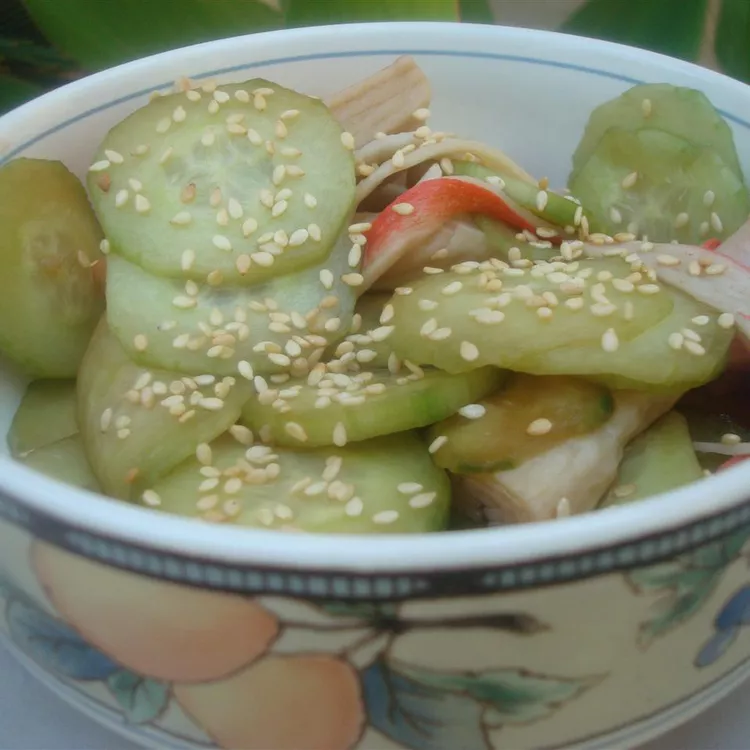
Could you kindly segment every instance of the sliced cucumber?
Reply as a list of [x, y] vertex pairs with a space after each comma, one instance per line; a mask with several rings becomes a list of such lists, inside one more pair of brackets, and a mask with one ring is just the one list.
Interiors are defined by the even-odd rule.
[[597, 107], [591, 114], [583, 137], [573, 157], [574, 173], [581, 169], [597, 148], [604, 134], [613, 127], [629, 130], [637, 130], [644, 127], [655, 128], [687, 140], [693, 144], [714, 149], [733, 173], [742, 180], [742, 173], [731, 129], [705, 95], [698, 90], [666, 84], [641, 84], [633, 87], [620, 96]]
[[703, 478], [703, 471], [693, 448], [687, 424], [684, 418], [673, 410], [653, 424], [650, 428], [636, 438], [626, 447], [615, 484], [599, 506], [603, 508], [632, 503], [685, 485]]
[[[537, 185], [504, 175], [502, 177], [503, 190], [508, 197], [524, 208], [545, 220], [559, 227], [577, 227], [580, 223], [580, 217], [577, 217], [578, 204], [551, 190], [541, 190]], [[454, 174], [467, 176], [482, 180], [496, 176], [493, 170], [477, 162], [459, 161], [453, 161]], [[541, 205], [539, 195], [544, 192], [543, 203]]]
[[333, 374], [326, 376], [316, 385], [310, 385], [304, 380], [298, 382], [290, 381], [273, 401], [263, 394], [256, 395], [243, 406], [242, 423], [255, 430], [266, 429], [272, 444], [292, 447], [338, 445], [423, 427], [440, 420], [494, 391], [503, 381], [505, 373], [494, 368], [482, 368], [465, 374], [452, 375], [438, 370], [429, 370], [416, 374], [408, 371], [394, 376], [387, 370], [373, 371], [352, 375]]
[[17, 159], [0, 168], [0, 263], [2, 267], [0, 278], [0, 350], [34, 378], [67, 378], [74, 377], [93, 330], [104, 308], [103, 288], [97, 280], [98, 263], [101, 259], [100, 243], [103, 236], [83, 187], [76, 177], [60, 162], [34, 159]]
[[[664, 287], [660, 293], [670, 296], [673, 305], [671, 314], [636, 338], [622, 342], [616, 352], [606, 352], [600, 347], [573, 347], [551, 350], [543, 355], [544, 368], [563, 374], [580, 374], [596, 380], [613, 389], [650, 389], [681, 393], [709, 382], [720, 375], [725, 365], [733, 333], [718, 326], [718, 313], [677, 290]], [[686, 338], [678, 351], [672, 347], [675, 334]], [[698, 327], [693, 320], [709, 318], [707, 324]], [[685, 335], [686, 330], [691, 337], [700, 336], [700, 341], [690, 342]]]
[[570, 439], [590, 433], [601, 427], [613, 415], [614, 403], [611, 393], [601, 386], [576, 378], [550, 376], [540, 377], [518, 374], [513, 376], [507, 386], [479, 402], [486, 412], [476, 420], [457, 414], [431, 427], [428, 435], [431, 442], [443, 435], [448, 439], [435, 456], [437, 465], [456, 473], [494, 472], [513, 469], [529, 459], [541, 454]]
[[[219, 272], [229, 284], [253, 284], [321, 262], [327, 256], [353, 210], [355, 183], [354, 158], [340, 127], [326, 106], [319, 101], [258, 78], [244, 83], [220, 86], [214, 92], [197, 91], [158, 97], [114, 127], [99, 148], [89, 173], [89, 189], [113, 251], [155, 274], [204, 280], [212, 272]], [[105, 174], [111, 184], [105, 192], [96, 186]], [[290, 239], [288, 246], [271, 239], [277, 232]], [[242, 255], [251, 259], [249, 268], [237, 263]]]
[[[451, 272], [425, 276], [411, 285], [409, 294], [395, 294], [392, 300], [394, 330], [389, 340], [398, 355], [415, 363], [432, 365], [449, 372], [462, 372], [487, 365], [536, 374], [561, 374], [548, 364], [551, 353], [562, 355], [570, 347], [584, 347], [599, 351], [608, 330], [613, 329], [621, 343], [631, 340], [669, 316], [673, 307], [672, 295], [667, 291], [651, 294], [640, 293], [628, 279], [631, 273], [629, 264], [617, 257], [571, 263], [540, 264], [528, 269], [509, 269], [499, 262], [485, 262], [475, 267], [465, 264]], [[575, 371], [564, 374], [589, 374], [588, 363], [580, 355], [570, 363]], [[572, 298], [584, 309], [572, 309], [567, 305]], [[615, 366], [618, 360], [609, 352]]]
[[212, 463], [206, 466], [193, 459], [187, 461], [153, 487], [146, 497], [161, 511], [244, 526], [327, 533], [423, 533], [443, 530], [447, 527], [450, 505], [450, 485], [445, 473], [434, 465], [424, 444], [412, 433], [403, 433], [334, 449], [314, 450], [273, 449], [265, 446], [248, 447], [225, 435], [211, 445]]
[[7, 441], [12, 455], [18, 457], [31, 451], [56, 442], [79, 433], [76, 418], [76, 385], [74, 381], [38, 380], [29, 385], [16, 413], [8, 433]]
[[96, 492], [100, 492], [100, 486], [89, 465], [80, 435], [72, 435], [56, 442], [44, 445], [30, 452], [20, 459], [21, 463], [50, 477], [74, 486]]
[[734, 233], [746, 220], [750, 211], [750, 198], [743, 182], [714, 150], [696, 145], [661, 130], [643, 129], [631, 132], [620, 128], [611, 128], [602, 138], [596, 149], [569, 184], [571, 192], [589, 208], [591, 229], [612, 235], [626, 230], [654, 241], [665, 242], [673, 240], [689, 244], [700, 244], [709, 237], [724, 239]]
[[102, 320], [95, 333], [82, 363], [78, 381], [78, 420], [90, 464], [104, 491], [116, 498], [129, 499], [143, 486], [148, 486], [195, 452], [197, 444], [211, 441], [235, 423], [251, 390], [250, 384], [238, 378], [211, 383], [212, 377], [198, 378], [205, 385], [170, 371], [145, 369], [133, 363]]
[[133, 360], [144, 365], [175, 370], [184, 373], [226, 375], [236, 374], [241, 361], [248, 362], [258, 375], [286, 371], [296, 361], [295, 373], [305, 374], [310, 359], [319, 358], [326, 344], [342, 337], [351, 324], [357, 291], [343, 281], [354, 270], [348, 266], [347, 256], [351, 243], [345, 240], [322, 264], [250, 287], [216, 287], [182, 282], [151, 275], [122, 258], [112, 257], [108, 265], [107, 288], [107, 317], [109, 325]]

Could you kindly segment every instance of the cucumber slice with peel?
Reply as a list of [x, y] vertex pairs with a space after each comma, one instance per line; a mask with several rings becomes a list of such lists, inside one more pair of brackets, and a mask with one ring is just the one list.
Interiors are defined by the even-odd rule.
[[485, 412], [480, 418], [470, 418], [457, 414], [430, 427], [429, 438], [431, 442], [441, 436], [448, 438], [443, 447], [435, 455], [436, 464], [455, 473], [476, 473], [501, 471], [515, 468], [527, 460], [541, 454], [566, 441], [589, 433], [601, 427], [612, 415], [614, 408], [613, 397], [607, 389], [580, 379], [554, 376], [542, 377], [515, 374], [506, 387], [479, 401]]
[[602, 138], [596, 149], [569, 184], [570, 191], [588, 207], [591, 230], [613, 235], [624, 231], [660, 242], [678, 241], [687, 244], [700, 244], [710, 237], [722, 240], [734, 233], [747, 219], [750, 209], [750, 200], [746, 186], [714, 150], [694, 145], [688, 141], [660, 130], [644, 129], [632, 131], [612, 127]]
[[215, 287], [190, 281], [186, 283], [149, 274], [136, 265], [118, 257], [110, 257], [107, 280], [108, 324], [132, 359], [140, 364], [194, 374], [236, 375], [240, 361], [248, 363], [258, 375], [292, 370], [295, 374], [304, 375], [330, 342], [340, 339], [351, 324], [357, 291], [343, 280], [356, 271], [348, 266], [347, 255], [351, 244], [345, 241], [321, 264], [253, 286]]
[[0, 262], [2, 269], [0, 280], [0, 350], [33, 378], [74, 378], [91, 334], [104, 308], [104, 293], [99, 279], [102, 233], [82, 185], [61, 162], [23, 158], [12, 161], [0, 168]]
[[210, 273], [220, 274], [228, 284], [253, 284], [324, 261], [354, 209], [355, 174], [352, 147], [327, 107], [320, 101], [258, 78], [244, 83], [219, 86], [214, 91], [197, 90], [158, 97], [112, 128], [95, 154], [88, 176], [90, 192], [112, 250], [154, 274], [203, 281]]
[[603, 508], [633, 503], [651, 496], [675, 489], [703, 478], [703, 471], [693, 448], [686, 420], [677, 412], [671, 411], [636, 438], [626, 447], [615, 484], [599, 506]]
[[461, 161], [453, 161], [454, 174], [467, 176], [482, 180], [495, 178], [501, 180], [502, 188], [509, 198], [524, 208], [554, 225], [563, 228], [569, 227], [574, 228], [580, 225], [583, 209], [578, 213], [578, 204], [551, 190], [543, 190], [537, 185], [508, 176], [504, 175], [500, 178], [489, 168], [477, 162]]
[[237, 421], [243, 403], [249, 396], [252, 386], [239, 378], [220, 379], [207, 375], [189, 378], [174, 372], [144, 368], [132, 363], [103, 319], [95, 333], [82, 363], [78, 380], [78, 421], [89, 462], [104, 491], [113, 497], [127, 500], [138, 494], [140, 486], [149, 486], [195, 452], [197, 445], [212, 441]]
[[326, 374], [314, 386], [305, 381], [289, 381], [278, 391], [265, 391], [254, 396], [243, 406], [241, 422], [254, 430], [265, 430], [272, 444], [290, 447], [340, 445], [427, 426], [446, 417], [492, 392], [501, 385], [505, 377], [504, 371], [488, 367], [457, 375], [431, 370], [411, 372], [406, 368], [399, 374], [391, 374], [388, 370], [370, 371], [354, 374]]
[[718, 325], [718, 313], [676, 289], [664, 287], [660, 293], [669, 296], [672, 302], [672, 310], [669, 315], [634, 339], [621, 341], [616, 352], [607, 352], [601, 347], [570, 347], [566, 349], [552, 349], [544, 354], [544, 368], [560, 374], [583, 375], [615, 390], [635, 389], [681, 393], [709, 382], [719, 376], [725, 367], [734, 332]]
[[686, 140], [695, 145], [708, 147], [716, 151], [728, 168], [741, 180], [743, 176], [730, 127], [702, 92], [694, 89], [666, 84], [641, 84], [631, 88], [621, 95], [599, 106], [591, 113], [582, 139], [573, 157], [573, 170], [575, 175], [584, 166], [597, 148], [606, 132], [614, 127], [634, 131], [645, 127], [658, 129]]
[[225, 435], [211, 445], [210, 460], [202, 464], [191, 458], [144, 494], [152, 506], [161, 511], [210, 521], [244, 526], [294, 531], [361, 534], [372, 533], [423, 533], [443, 530], [447, 526], [450, 507], [450, 485], [445, 473], [433, 464], [426, 447], [413, 433], [403, 433], [334, 449], [302, 450], [244, 445]]
[[[672, 297], [667, 290], [652, 295], [638, 290], [648, 284], [647, 293], [655, 286], [646, 279], [633, 278], [629, 264], [619, 257], [567, 263], [541, 263], [527, 269], [511, 268], [499, 261], [462, 265], [449, 272], [425, 276], [392, 297], [394, 329], [388, 340], [398, 355], [420, 365], [431, 365], [450, 372], [463, 372], [487, 365], [535, 374], [559, 374], [547, 364], [550, 353], [562, 354], [572, 347], [589, 347], [600, 351], [604, 340], [616, 335], [619, 342], [632, 340], [667, 317], [672, 312]], [[580, 357], [570, 362], [578, 371], [567, 374], [588, 374], [587, 362]], [[618, 363], [613, 352], [608, 352], [615, 368]]]
[[84, 448], [82, 438], [76, 434], [55, 442], [41, 446], [20, 458], [20, 462], [31, 468], [52, 478], [70, 485], [95, 492], [100, 492], [100, 486], [89, 465]]
[[45, 446], [62, 440], [78, 433], [78, 427], [76, 419], [76, 385], [74, 381], [40, 380], [30, 383], [16, 412], [9, 430], [7, 440], [12, 455], [18, 457]]

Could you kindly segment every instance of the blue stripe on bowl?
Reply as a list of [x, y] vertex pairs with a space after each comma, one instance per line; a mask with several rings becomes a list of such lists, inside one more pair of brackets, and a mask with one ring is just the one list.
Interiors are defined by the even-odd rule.
[[[645, 82], [640, 79], [592, 67], [559, 61], [516, 55], [480, 52], [462, 52], [447, 50], [425, 50], [401, 49], [383, 50], [375, 49], [313, 54], [279, 57], [256, 62], [215, 69], [192, 75], [192, 80], [200, 80], [282, 64], [307, 62], [315, 60], [330, 60], [363, 57], [395, 57], [401, 55], [411, 55], [415, 57], [445, 57], [462, 59], [480, 59], [520, 63], [552, 68], [569, 70], [635, 85]], [[80, 113], [44, 131], [35, 137], [24, 142], [4, 155], [0, 161], [0, 166], [20, 155], [26, 150], [47, 137], [91, 116], [116, 106], [151, 94], [172, 87], [175, 81], [170, 80], [109, 101]], [[720, 114], [726, 119], [746, 129], [750, 129], [750, 122], [738, 116], [720, 109]]]

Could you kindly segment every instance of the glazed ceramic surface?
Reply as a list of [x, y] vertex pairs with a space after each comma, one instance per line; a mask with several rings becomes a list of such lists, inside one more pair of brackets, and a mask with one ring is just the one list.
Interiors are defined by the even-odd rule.
[[[630, 747], [683, 722], [733, 689], [750, 673], [750, 544], [750, 470], [744, 466], [652, 502], [545, 525], [410, 538], [333, 538], [226, 529], [155, 514], [59, 485], [0, 457], [0, 630], [27, 667], [81, 710], [147, 746], [190, 749], [210, 747], [274, 750], [467, 750]], [[639, 81], [666, 81], [704, 89], [733, 126], [744, 168], [750, 164], [750, 89], [712, 73], [640, 51], [549, 34], [485, 27], [429, 25], [377, 25], [293, 31], [215, 43], [142, 61], [70, 86], [0, 120], [3, 160], [22, 155], [58, 158], [82, 175], [103, 133], [157, 91], [167, 91], [178, 77], [238, 82], [258, 75], [315, 95], [326, 95], [388, 64], [399, 54], [414, 54], [434, 84], [434, 125], [501, 146], [533, 173], [563, 185], [572, 152], [592, 107]], [[0, 434], [4, 434], [26, 384], [6, 366], [0, 381]]]

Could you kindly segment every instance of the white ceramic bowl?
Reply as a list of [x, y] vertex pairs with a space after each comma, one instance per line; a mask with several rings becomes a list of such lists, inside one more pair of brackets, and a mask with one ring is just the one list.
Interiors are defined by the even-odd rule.
[[[0, 462], [0, 628], [19, 657], [44, 681], [85, 712], [143, 744], [163, 748], [237, 747], [456, 750], [634, 746], [686, 720], [740, 684], [750, 671], [750, 635], [741, 629], [750, 618], [745, 541], [750, 535], [750, 463], [658, 499], [603, 513], [547, 524], [417, 537], [335, 538], [225, 528], [159, 515], [61, 485], [1, 457]], [[733, 127], [742, 163], [750, 164], [750, 88], [693, 65], [613, 44], [536, 31], [470, 25], [380, 24], [294, 30], [219, 41], [136, 61], [60, 89], [0, 119], [0, 146], [4, 161], [20, 155], [58, 158], [82, 175], [105, 130], [180, 77], [243, 80], [259, 75], [314, 95], [328, 94], [408, 53], [425, 69], [434, 87], [433, 120], [440, 127], [500, 146], [532, 172], [561, 186], [591, 108], [638, 82], [669, 82], [703, 89]], [[4, 435], [24, 388], [24, 381], [5, 366], [0, 381], [0, 432]]]

